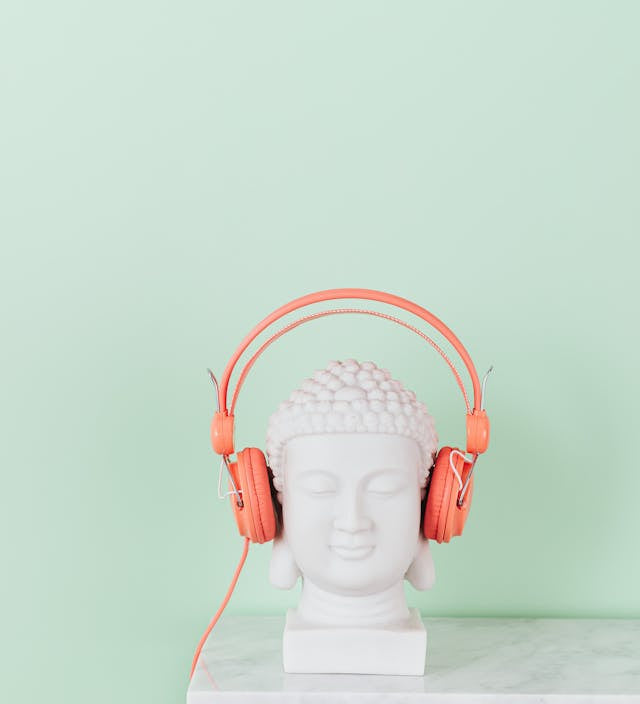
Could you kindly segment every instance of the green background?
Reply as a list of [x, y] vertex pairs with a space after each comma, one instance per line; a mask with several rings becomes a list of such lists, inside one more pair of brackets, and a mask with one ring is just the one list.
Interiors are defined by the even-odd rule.
[[[226, 589], [242, 547], [227, 505], [216, 498], [217, 463], [207, 437], [215, 399], [204, 369], [221, 372], [240, 339], [271, 310], [309, 291], [342, 286], [384, 289], [423, 304], [450, 325], [468, 348], [481, 374], [494, 363], [486, 394], [493, 429], [491, 449], [478, 465], [473, 509], [464, 538], [433, 549], [438, 582], [429, 593], [408, 592], [408, 600], [426, 615], [640, 617], [638, 426], [638, 297], [640, 8], [635, 2], [322, 2], [64, 2], [5, 3], [0, 20], [2, 309], [2, 621], [3, 701], [182, 702], [193, 648]], [[464, 404], [446, 364], [418, 337], [385, 321], [359, 316], [335, 316], [300, 328], [270, 348], [253, 370], [239, 402], [237, 444], [263, 446], [268, 415], [304, 378], [334, 358], [372, 359], [414, 390], [433, 413], [442, 443], [463, 443]], [[267, 583], [269, 546], [253, 547], [228, 612], [281, 614], [297, 600], [297, 592], [278, 592]]]

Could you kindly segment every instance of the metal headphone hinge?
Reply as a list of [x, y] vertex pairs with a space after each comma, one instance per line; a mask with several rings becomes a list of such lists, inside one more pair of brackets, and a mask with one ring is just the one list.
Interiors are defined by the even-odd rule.
[[213, 372], [210, 368], [207, 369], [208, 374], [216, 390], [216, 399], [217, 411], [220, 412], [219, 391], [219, 386], [216, 378]]
[[482, 384], [481, 397], [480, 410], [484, 410], [485, 406], [485, 390], [487, 379], [491, 372], [492, 372], [495, 366], [491, 365], [485, 374], [483, 378]]

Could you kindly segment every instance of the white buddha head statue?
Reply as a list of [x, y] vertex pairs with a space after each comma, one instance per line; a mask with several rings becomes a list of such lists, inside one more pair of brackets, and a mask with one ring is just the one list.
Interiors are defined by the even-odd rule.
[[437, 449], [437, 438], [432, 418], [423, 404], [386, 370], [379, 369], [374, 363], [351, 360], [331, 362], [324, 370], [317, 371], [286, 399], [269, 418], [266, 452], [281, 513], [282, 527], [274, 543], [270, 572], [271, 583], [281, 588], [291, 588], [302, 574], [304, 591], [308, 582], [326, 594], [348, 597], [368, 596], [401, 589], [405, 577], [419, 590], [433, 586], [434, 569], [427, 541], [422, 537], [421, 522], [426, 483]]

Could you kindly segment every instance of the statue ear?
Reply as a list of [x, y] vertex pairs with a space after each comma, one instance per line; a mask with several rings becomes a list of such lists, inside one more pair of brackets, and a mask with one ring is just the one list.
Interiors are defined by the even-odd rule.
[[404, 577], [410, 582], [412, 586], [418, 590], [426, 590], [433, 587], [435, 580], [435, 569], [429, 546], [429, 541], [420, 536], [418, 540], [417, 548], [412, 562]]
[[282, 492], [276, 490], [273, 481], [273, 473], [270, 467], [267, 465], [268, 476], [269, 480], [270, 491], [274, 513], [276, 521], [276, 536], [281, 534], [283, 529], [282, 510]]
[[280, 589], [290, 589], [294, 587], [301, 574], [285, 536], [283, 532], [274, 538], [270, 563], [269, 579], [273, 586]]

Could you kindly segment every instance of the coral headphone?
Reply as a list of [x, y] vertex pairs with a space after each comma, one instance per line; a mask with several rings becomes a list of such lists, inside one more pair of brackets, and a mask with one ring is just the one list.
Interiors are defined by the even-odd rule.
[[[462, 391], [467, 406], [466, 429], [467, 433], [466, 452], [474, 456], [470, 461], [459, 449], [444, 447], [438, 451], [429, 485], [422, 531], [427, 539], [448, 543], [453, 536], [461, 535], [471, 502], [473, 487], [472, 471], [478, 455], [486, 451], [489, 439], [489, 420], [482, 406], [481, 384], [472, 361], [462, 344], [449, 328], [430, 312], [406, 299], [385, 292], [367, 289], [346, 288], [321, 291], [298, 298], [279, 308], [264, 319], [244, 338], [227, 365], [218, 389], [218, 409], [211, 423], [211, 439], [214, 451], [222, 456], [229, 472], [231, 501], [240, 534], [252, 542], [263, 543], [272, 540], [277, 532], [266, 458], [259, 448], [248, 447], [238, 452], [236, 462], [229, 463], [229, 458], [234, 452], [234, 413], [237, 396], [247, 374], [259, 355], [277, 338], [302, 323], [322, 316], [341, 313], [364, 313], [386, 318], [407, 327], [428, 341], [444, 358], [451, 368]], [[230, 377], [239, 358], [252, 341], [271, 324], [291, 312], [315, 303], [336, 299], [363, 299], [387, 303], [410, 312], [423, 319], [446, 337], [461, 357], [472, 379], [474, 404], [471, 410], [464, 387], [456, 369], [436, 343], [417, 329], [401, 320], [375, 311], [355, 309], [335, 309], [309, 315], [288, 325], [266, 341], [247, 363], [240, 376], [232, 398], [231, 408], [227, 409], [227, 393]]]
[[[217, 389], [218, 409], [211, 422], [211, 441], [215, 452], [221, 455], [229, 475], [229, 494], [240, 535], [245, 537], [244, 551], [224, 600], [198, 644], [191, 668], [192, 676], [203, 645], [229, 600], [247, 555], [249, 542], [266, 543], [276, 536], [276, 519], [266, 458], [260, 449], [251, 447], [238, 451], [236, 462], [229, 462], [234, 451], [234, 412], [238, 394], [249, 371], [261, 353], [276, 339], [304, 322], [332, 314], [357, 313], [373, 315], [395, 322], [413, 331], [429, 343], [445, 360], [453, 372], [466, 404], [466, 452], [473, 455], [471, 460], [457, 448], [443, 447], [438, 451], [429, 481], [422, 530], [425, 538], [448, 543], [453, 536], [461, 535], [470, 506], [473, 489], [473, 471], [478, 455], [486, 451], [489, 440], [489, 420], [483, 406], [484, 380], [481, 384], [472, 361], [465, 348], [449, 328], [430, 312], [409, 300], [382, 291], [354, 288], [340, 288], [311, 293], [282, 306], [265, 318], [243, 339], [225, 368], [220, 385], [211, 371], [211, 377]], [[456, 369], [443, 350], [423, 332], [402, 320], [376, 311], [348, 308], [335, 309], [313, 313], [287, 325], [267, 339], [247, 362], [240, 375], [229, 408], [226, 403], [230, 378], [239, 358], [251, 343], [270, 325], [287, 314], [310, 305], [336, 299], [352, 299], [371, 300], [392, 305], [414, 314], [435, 328], [450, 342], [462, 359], [471, 377], [473, 388], [473, 408], [471, 408], [463, 383]]]

